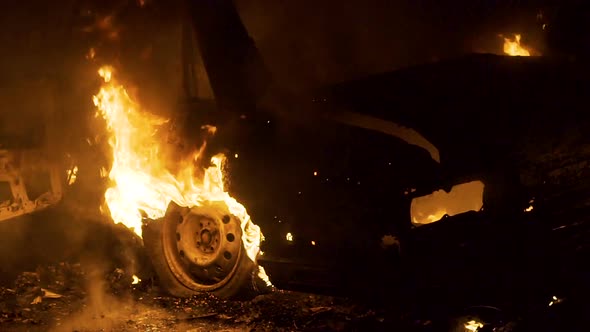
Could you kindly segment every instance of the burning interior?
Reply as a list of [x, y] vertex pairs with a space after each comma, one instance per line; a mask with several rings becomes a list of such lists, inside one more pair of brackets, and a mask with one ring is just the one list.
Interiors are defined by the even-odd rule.
[[442, 190], [436, 191], [429, 195], [414, 198], [411, 203], [411, 220], [414, 225], [420, 225], [429, 224], [440, 220], [445, 216], [452, 216], [471, 211], [480, 211], [483, 206], [484, 183], [480, 181], [473, 181], [466, 183], [460, 184], [453, 186], [449, 192]]

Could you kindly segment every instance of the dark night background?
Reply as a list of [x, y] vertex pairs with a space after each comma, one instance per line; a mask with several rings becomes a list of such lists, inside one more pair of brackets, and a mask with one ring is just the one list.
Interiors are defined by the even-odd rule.
[[[475, 52], [502, 54], [502, 39], [499, 35], [523, 34], [523, 43], [541, 53], [546, 54], [546, 32], [542, 28], [543, 23], [551, 21], [561, 9], [557, 2], [513, 1], [416, 1], [360, 0], [342, 1], [328, 0], [276, 1], [270, 0], [248, 1], [237, 0], [236, 4], [246, 26], [261, 52], [275, 80], [285, 89], [297, 92], [378, 73]], [[37, 90], [29, 86], [31, 81], [50, 81], [58, 84], [59, 99], [63, 102], [64, 126], [85, 129], [77, 124], [84, 123], [93, 110], [90, 96], [96, 92], [98, 79], [95, 69], [104, 64], [114, 64], [129, 90], [139, 95], [142, 105], [153, 112], [166, 113], [175, 105], [181, 94], [181, 23], [186, 14], [181, 1], [139, 0], [80, 1], [71, 0], [57, 2], [29, 1], [18, 4], [3, 2], [0, 27], [3, 55], [0, 59], [0, 69], [5, 77], [0, 84], [0, 97], [7, 105], [22, 100], [32, 100]], [[0, 123], [13, 122], [13, 128], [27, 127], [23, 119], [38, 118], [33, 105], [16, 117], [6, 110], [1, 113]], [[91, 47], [97, 56], [91, 60], [85, 59]], [[85, 135], [75, 130], [68, 130], [70, 135]], [[579, 32], [577, 26], [567, 28]]]
[[[261, 0], [236, 2], [245, 23], [277, 80], [294, 90], [307, 89], [330, 83], [473, 52], [500, 53], [502, 40], [497, 34], [522, 33], [524, 43], [542, 51], [545, 46], [541, 37], [541, 19], [539, 13], [551, 13], [551, 7], [540, 3], [530, 4], [524, 1], [455, 1], [443, 3], [436, 1], [389, 1], [385, 0], [319, 1], [283, 1]], [[14, 4], [4, 3], [1, 32], [4, 54], [2, 58], [2, 71], [6, 77], [20, 77], [30, 74], [61, 75], [82, 82], [93, 79], [79, 72], [84, 60], [80, 53], [91, 47], [97, 48], [97, 57], [113, 63], [113, 57], [126, 62], [123, 70], [145, 85], [158, 76], [160, 90], [173, 87], [178, 78], [181, 5], [176, 1], [146, 0], [142, 9], [135, 1], [63, 1], [57, 2], [29, 1], [15, 8]], [[161, 91], [162, 97], [169, 97], [174, 93]], [[109, 14], [112, 21], [100, 23]], [[119, 57], [109, 51], [116, 48]], [[146, 74], [157, 71], [157, 76]]]

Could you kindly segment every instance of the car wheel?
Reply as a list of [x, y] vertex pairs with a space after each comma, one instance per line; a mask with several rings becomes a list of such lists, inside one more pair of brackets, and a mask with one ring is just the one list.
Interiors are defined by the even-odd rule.
[[160, 219], [146, 222], [143, 229], [144, 245], [151, 260], [161, 286], [173, 296], [186, 297], [205, 292], [226, 299], [245, 299], [250, 298], [264, 291], [265, 284], [258, 280], [258, 265], [248, 257], [242, 241], [242, 232], [239, 219], [229, 213], [226, 206], [222, 201], [203, 206], [187, 208], [171, 203], [164, 217]]

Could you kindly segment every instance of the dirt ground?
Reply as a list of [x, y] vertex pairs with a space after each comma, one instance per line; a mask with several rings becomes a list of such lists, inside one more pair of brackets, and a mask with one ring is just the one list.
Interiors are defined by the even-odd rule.
[[268, 294], [258, 296], [255, 300], [242, 302], [221, 300], [209, 295], [204, 295], [181, 299], [162, 295], [156, 284], [150, 281], [133, 284], [120, 268], [100, 276], [87, 274], [79, 264], [62, 263], [56, 266], [40, 267], [37, 271], [20, 273], [12, 288], [0, 288], [0, 330], [5, 331], [197, 331], [346, 331], [389, 330], [391, 326], [386, 313], [374, 309], [369, 305], [342, 298], [276, 290]]

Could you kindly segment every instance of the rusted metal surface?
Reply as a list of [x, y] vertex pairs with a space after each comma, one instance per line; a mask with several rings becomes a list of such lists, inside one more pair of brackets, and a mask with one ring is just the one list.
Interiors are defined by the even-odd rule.
[[[15, 151], [7, 150], [0, 150], [0, 184], [10, 188], [11, 198], [0, 197], [0, 221], [6, 220], [46, 208], [60, 201], [62, 197], [62, 188], [61, 177], [57, 165], [46, 159], [42, 150], [19, 150]], [[28, 177], [27, 176], [32, 174], [43, 175], [49, 180], [49, 188], [41, 193], [32, 197], [30, 192], [27, 191], [27, 187]]]

